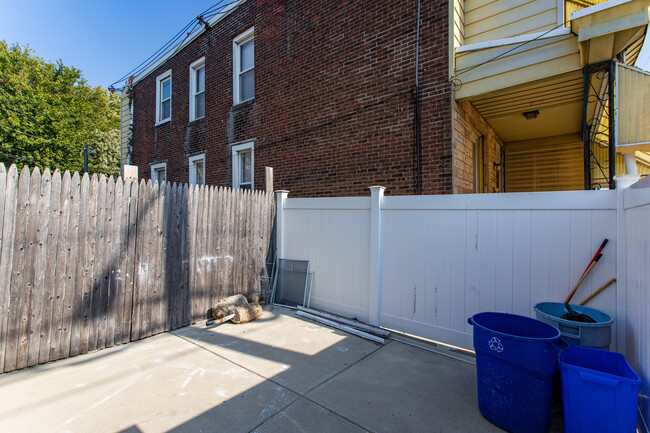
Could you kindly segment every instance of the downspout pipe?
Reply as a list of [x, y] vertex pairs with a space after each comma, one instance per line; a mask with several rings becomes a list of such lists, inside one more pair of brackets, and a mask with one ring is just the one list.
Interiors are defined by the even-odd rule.
[[422, 165], [421, 161], [422, 157], [421, 130], [421, 97], [422, 91], [419, 79], [419, 58], [420, 34], [421, 0], [417, 0], [417, 19], [416, 38], [415, 77], [415, 89], [414, 93], [415, 103], [415, 128], [416, 162], [416, 195], [422, 195]]

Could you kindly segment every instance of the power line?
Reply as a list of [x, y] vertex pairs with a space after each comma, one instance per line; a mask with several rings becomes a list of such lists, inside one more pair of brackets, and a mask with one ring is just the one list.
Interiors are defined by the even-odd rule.
[[153, 54], [130, 71], [111, 84], [110, 87], [122, 82], [132, 76], [137, 76], [159, 60], [174, 47], [178, 49], [205, 19], [208, 21], [216, 15], [225, 13], [224, 9], [233, 4], [243, 0], [221, 0], [208, 8], [188, 23], [176, 34]]
[[290, 141], [313, 132], [319, 129], [330, 126], [347, 119], [357, 114], [381, 105], [394, 99], [404, 94], [413, 93], [410, 89], [399, 91], [374, 102], [356, 108], [346, 113], [340, 115], [326, 122], [320, 124], [305, 128], [292, 134], [287, 135], [282, 138], [269, 142], [260, 144], [257, 148], [262, 148], [274, 145], [283, 142]]
[[510, 49], [487, 60], [462, 71], [457, 74], [453, 75], [450, 79], [451, 83], [456, 80], [459, 81], [462, 87], [462, 81], [457, 78], [460, 75], [464, 74], [488, 63], [498, 59], [518, 49], [543, 37], [553, 31], [557, 29], [566, 25], [571, 20], [568, 20], [545, 32], [540, 34], [534, 38], [524, 42]]

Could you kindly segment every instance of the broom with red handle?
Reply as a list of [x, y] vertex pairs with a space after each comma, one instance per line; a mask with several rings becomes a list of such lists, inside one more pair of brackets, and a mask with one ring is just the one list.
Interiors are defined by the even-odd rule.
[[577, 283], [569, 294], [564, 301], [565, 304], [569, 303], [570, 301], [581, 284], [591, 271], [595, 265], [600, 259], [602, 256], [602, 254], [599, 254], [588, 266], [585, 271], [580, 278]]

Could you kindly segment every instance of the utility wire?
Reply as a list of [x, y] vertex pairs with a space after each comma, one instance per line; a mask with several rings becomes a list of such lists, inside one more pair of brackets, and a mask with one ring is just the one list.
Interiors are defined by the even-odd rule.
[[508, 50], [489, 59], [470, 68], [464, 70], [452, 76], [449, 81], [457, 80], [457, 77], [468, 72], [473, 70], [488, 63], [498, 59], [518, 49], [543, 37], [553, 31], [557, 29], [566, 25], [571, 20], [568, 20], [545, 32], [530, 40], [524, 42]]
[[374, 102], [356, 108], [346, 113], [340, 115], [326, 122], [302, 129], [292, 134], [287, 135], [282, 138], [266, 143], [262, 143], [257, 147], [262, 148], [270, 146], [295, 139], [315, 131], [319, 129], [333, 125], [340, 121], [345, 120], [357, 114], [378, 106], [405, 94], [412, 93], [412, 89], [407, 89], [392, 94]]
[[243, 0], [221, 0], [208, 8], [188, 23], [168, 41], [160, 48], [145, 60], [130, 71], [111, 84], [109, 87], [122, 82], [130, 77], [141, 73], [160, 59], [173, 47], [180, 48], [184, 42], [200, 24], [202, 20], [208, 21], [213, 17], [223, 12], [225, 8]]

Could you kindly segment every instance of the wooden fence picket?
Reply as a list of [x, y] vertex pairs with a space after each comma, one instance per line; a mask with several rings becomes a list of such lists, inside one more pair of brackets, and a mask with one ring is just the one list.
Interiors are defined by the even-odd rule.
[[120, 209], [116, 202], [121, 194], [121, 179], [116, 180], [111, 176], [108, 181], [107, 214], [107, 223], [106, 227], [107, 235], [107, 243], [105, 265], [106, 291], [106, 299], [104, 317], [105, 322], [103, 343], [102, 347], [110, 347], [115, 345], [115, 328], [116, 322], [117, 292], [116, 270], [119, 260], [119, 237]]
[[112, 327], [113, 332], [112, 339], [114, 345], [118, 345], [122, 344], [122, 333], [123, 327], [126, 284], [125, 270], [126, 266], [125, 262], [128, 248], [128, 207], [127, 196], [130, 192], [130, 180], [123, 180], [119, 177], [117, 181], [120, 186], [116, 186], [115, 205], [115, 234], [117, 241], [114, 245], [114, 251], [116, 251], [115, 264], [111, 282], [114, 288], [114, 303], [113, 307], [114, 311], [112, 319], [113, 320]]
[[20, 369], [27, 366], [28, 357], [30, 325], [30, 310], [33, 291], [35, 258], [36, 252], [36, 236], [38, 224], [38, 216], [37, 212], [40, 187], [41, 174], [39, 169], [35, 168], [29, 178], [29, 194], [25, 209], [26, 227], [24, 249], [24, 264], [22, 274], [23, 281], [19, 287], [21, 291], [20, 296], [20, 309], [19, 318], [16, 364], [16, 368]]
[[84, 286], [87, 276], [85, 255], [86, 247], [90, 248], [89, 237], [85, 234], [90, 232], [89, 227], [90, 200], [91, 194], [90, 178], [86, 173], [82, 177], [76, 172], [72, 177], [70, 187], [70, 206], [66, 244], [67, 251], [65, 260], [66, 264], [64, 298], [63, 324], [59, 354], [59, 358], [78, 355], [81, 350], [81, 338], [85, 313], [84, 306], [85, 293]]
[[37, 199], [38, 203], [33, 204], [32, 212], [36, 211], [32, 216], [35, 220], [36, 231], [33, 236], [34, 249], [32, 294], [29, 315], [29, 337], [27, 359], [27, 366], [35, 366], [39, 360], [39, 349], [44, 316], [45, 272], [46, 268], [48, 231], [49, 227], [49, 211], [51, 187], [51, 178], [50, 171], [46, 168], [41, 176], [38, 188]]
[[[49, 361], [53, 361], [63, 357], [62, 353], [64, 344], [62, 340], [65, 328], [68, 337], [65, 345], [69, 353], [70, 340], [69, 335], [70, 324], [64, 321], [66, 308], [72, 308], [70, 289], [65, 289], [70, 285], [69, 280], [75, 280], [68, 273], [67, 257], [71, 242], [70, 238], [71, 234], [78, 232], [78, 228], [69, 224], [72, 203], [71, 194], [71, 185], [72, 179], [70, 174], [67, 170], [62, 176], [59, 206], [59, 213], [57, 218], [58, 234], [56, 256], [51, 258], [56, 270], [51, 275], [54, 279], [54, 296], [52, 308], [52, 326], [49, 347], [47, 348]], [[78, 173], [76, 179], [78, 180]]]
[[122, 343], [128, 343], [132, 335], [132, 321], [134, 309], [134, 293], [135, 275], [137, 226], [137, 207], [139, 200], [139, 185], [137, 181], [130, 181], [130, 189], [128, 201], [128, 218], [127, 243], [125, 263], [125, 283], [124, 306], [122, 329]]
[[18, 200], [17, 190], [18, 182], [18, 173], [15, 165], [11, 165], [6, 175], [4, 202], [4, 214], [2, 232], [2, 246], [0, 252], [0, 373], [6, 371], [11, 371], [15, 366], [10, 369], [6, 368], [5, 354], [8, 346], [8, 340], [13, 337], [13, 331], [15, 324], [9, 320], [11, 307], [11, 284], [12, 268], [16, 223]]
[[55, 302], [56, 290], [55, 282], [56, 272], [56, 260], [57, 254], [60, 212], [61, 192], [61, 176], [59, 171], [55, 170], [51, 177], [49, 211], [47, 215], [48, 225], [48, 234], [46, 240], [46, 254], [45, 252], [46, 262], [44, 269], [45, 275], [44, 279], [43, 296], [43, 308], [42, 321], [39, 345], [38, 363], [44, 363], [49, 361], [49, 354], [50, 342], [53, 325], [53, 314]]

